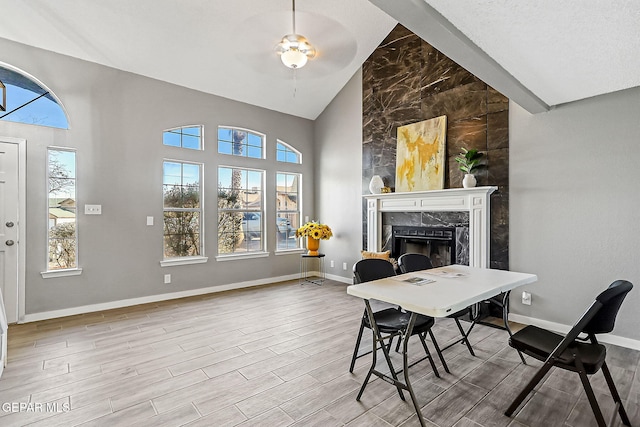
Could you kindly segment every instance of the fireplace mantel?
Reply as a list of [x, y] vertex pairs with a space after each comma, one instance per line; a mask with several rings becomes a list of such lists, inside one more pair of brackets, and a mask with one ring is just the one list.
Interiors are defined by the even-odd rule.
[[441, 190], [395, 193], [373, 194], [363, 196], [367, 201], [367, 208], [368, 234], [367, 238], [368, 250], [381, 250], [382, 226], [382, 212], [402, 212], [465, 211], [469, 213], [469, 264], [473, 267], [488, 268], [489, 264], [490, 200], [489, 196], [498, 188], [494, 186], [485, 186], [470, 188], [458, 188]]

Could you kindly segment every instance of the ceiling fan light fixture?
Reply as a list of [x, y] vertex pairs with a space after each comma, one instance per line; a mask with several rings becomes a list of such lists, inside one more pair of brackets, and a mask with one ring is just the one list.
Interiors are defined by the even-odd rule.
[[276, 53], [280, 55], [282, 63], [289, 68], [294, 69], [302, 68], [306, 64], [308, 60], [314, 57], [316, 53], [315, 49], [311, 45], [306, 38], [296, 33], [295, 18], [295, 0], [292, 0], [292, 13], [293, 33], [285, 35], [280, 43], [276, 47]]
[[296, 34], [290, 34], [285, 36], [276, 48], [276, 52], [280, 55], [282, 63], [289, 68], [295, 69], [303, 67], [309, 59], [315, 57], [315, 50], [304, 37]]

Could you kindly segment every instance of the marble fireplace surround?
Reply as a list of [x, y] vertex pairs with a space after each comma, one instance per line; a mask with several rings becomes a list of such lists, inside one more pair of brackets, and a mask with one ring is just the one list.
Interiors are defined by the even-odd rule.
[[367, 202], [367, 247], [371, 250], [380, 251], [382, 243], [382, 212], [457, 212], [464, 211], [469, 213], [469, 265], [473, 267], [489, 268], [490, 196], [498, 188], [494, 186], [485, 186], [470, 188], [458, 188], [441, 190], [398, 193], [372, 194], [363, 196]]

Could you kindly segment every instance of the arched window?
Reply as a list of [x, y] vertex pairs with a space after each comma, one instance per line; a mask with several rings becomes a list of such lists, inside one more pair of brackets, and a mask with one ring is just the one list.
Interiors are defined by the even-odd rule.
[[221, 154], [227, 154], [237, 156], [260, 159], [264, 159], [264, 147], [265, 135], [257, 132], [239, 128], [218, 126], [218, 152]]
[[195, 125], [193, 126], [184, 126], [170, 129], [163, 132], [163, 145], [193, 149], [198, 150], [202, 150], [202, 143], [203, 125]]
[[277, 161], [289, 163], [302, 164], [301, 153], [288, 144], [280, 140], [277, 140], [276, 152], [277, 156]]
[[52, 92], [36, 79], [5, 64], [0, 63], [0, 88], [3, 92], [0, 96], [0, 104], [4, 98], [7, 104], [3, 104], [4, 112], [0, 107], [0, 120], [67, 129], [68, 125], [67, 117], [59, 101]]

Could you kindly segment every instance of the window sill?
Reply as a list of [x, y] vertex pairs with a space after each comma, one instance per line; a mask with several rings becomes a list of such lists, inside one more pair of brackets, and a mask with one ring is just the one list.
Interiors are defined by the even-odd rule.
[[305, 249], [297, 248], [295, 249], [291, 249], [279, 250], [275, 252], [275, 255], [278, 256], [282, 255], [299, 254], [305, 253], [306, 251]]
[[205, 263], [208, 261], [208, 257], [183, 257], [181, 258], [177, 258], [167, 259], [160, 262], [161, 267], [166, 267], [183, 265], [198, 264]]
[[228, 261], [246, 259], [269, 257], [269, 252], [252, 252], [250, 253], [236, 254], [220, 255], [216, 256], [216, 261]]
[[40, 273], [42, 278], [46, 279], [60, 277], [77, 276], [82, 274], [82, 268], [76, 268], [72, 269], [55, 270], [42, 272]]

